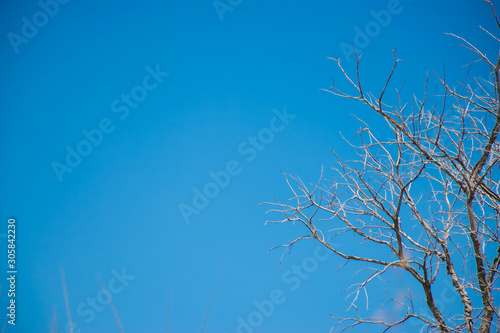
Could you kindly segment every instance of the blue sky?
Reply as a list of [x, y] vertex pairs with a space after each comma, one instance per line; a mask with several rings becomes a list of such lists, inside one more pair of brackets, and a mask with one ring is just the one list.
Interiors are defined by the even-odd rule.
[[[280, 171], [301, 176], [306, 181], [315, 182], [322, 168], [334, 163], [330, 148], [347, 158], [352, 154], [338, 133], [351, 138], [360, 126], [351, 113], [376, 124], [378, 120], [362, 105], [343, 100], [319, 90], [331, 86], [331, 77], [337, 75], [334, 62], [326, 58], [338, 55], [346, 66], [354, 64], [342, 50], [342, 43], [353, 44], [357, 31], [376, 21], [371, 11], [394, 9], [389, 21], [362, 45], [366, 81], [376, 92], [391, 65], [393, 48], [403, 61], [394, 80], [409, 92], [422, 93], [426, 70], [441, 71], [445, 64], [450, 80], [458, 80], [466, 73], [461, 67], [475, 58], [442, 32], [451, 32], [467, 38], [493, 56], [496, 50], [478, 26], [492, 27], [489, 9], [482, 1], [282, 1], [220, 1], [219, 14], [211, 1], [70, 1], [58, 3], [43, 1], [2, 2], [0, 56], [2, 61], [1, 138], [2, 225], [13, 215], [17, 220], [18, 303], [16, 328], [8, 325], [7, 332], [48, 332], [54, 306], [60, 329], [67, 324], [59, 267], [64, 267], [71, 313], [81, 332], [119, 332], [110, 306], [92, 308], [87, 299], [102, 298], [97, 274], [110, 289], [125, 332], [166, 332], [168, 287], [171, 287], [170, 332], [199, 332], [219, 272], [224, 268], [204, 332], [237, 332], [238, 325], [263, 306], [269, 313], [254, 332], [328, 332], [335, 322], [328, 314], [342, 315], [346, 308], [344, 290], [353, 282], [353, 268], [336, 269], [344, 261], [317, 251], [315, 242], [302, 242], [279, 264], [282, 251], [268, 249], [289, 242], [304, 231], [297, 225], [265, 225], [267, 207], [258, 204], [278, 198], [284, 200], [291, 196]], [[195, 209], [192, 198], [212, 180], [211, 174], [226, 170], [216, 195]], [[391, 286], [413, 287], [409, 276], [395, 276]], [[73, 167], [66, 161], [69, 150], [79, 150], [87, 155], [73, 160]], [[182, 203], [197, 210], [186, 219], [178, 208]], [[252, 138], [261, 132], [265, 142], [250, 150]], [[375, 312], [380, 291], [373, 286], [371, 306]], [[39, 25], [36, 32], [23, 25], [36, 19]], [[311, 270], [310, 274], [293, 273], [297, 265]], [[270, 299], [276, 300], [273, 311], [264, 307]], [[8, 301], [2, 282], [2, 303]], [[349, 248], [356, 244], [347, 240], [341, 246]], [[92, 144], [84, 133], [94, 133]], [[43, 7], [53, 15], [39, 14]]]

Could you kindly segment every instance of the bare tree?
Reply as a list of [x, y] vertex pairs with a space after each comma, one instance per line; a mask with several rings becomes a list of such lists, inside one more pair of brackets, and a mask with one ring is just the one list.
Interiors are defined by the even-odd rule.
[[[266, 223], [300, 222], [305, 228], [306, 234], [285, 245], [287, 252], [299, 240], [314, 239], [349, 263], [355, 261], [363, 263], [369, 273], [358, 283], [351, 285], [350, 302], [357, 315], [339, 318], [335, 327], [342, 331], [361, 324], [380, 325], [382, 332], [420, 320], [424, 331], [457, 332], [488, 332], [495, 327], [499, 333], [499, 306], [494, 304], [494, 295], [500, 296], [498, 283], [500, 256], [499, 222], [500, 210], [500, 144], [498, 138], [500, 127], [500, 54], [494, 62], [466, 39], [450, 34], [478, 56], [477, 63], [488, 67], [491, 75], [485, 79], [468, 76], [454, 86], [450, 85], [444, 75], [435, 77], [441, 90], [430, 91], [427, 78], [423, 98], [414, 97], [407, 103], [402, 101], [402, 94], [396, 89], [394, 95], [388, 96], [391, 79], [400, 61], [393, 52], [394, 62], [386, 81], [377, 94], [365, 89], [361, 79], [362, 74], [360, 56], [356, 55], [355, 75], [350, 75], [338, 58], [330, 58], [338, 64], [342, 78], [349, 88], [345, 90], [332, 86], [328, 93], [365, 104], [385, 122], [387, 136], [376, 135], [377, 130], [361, 120], [362, 127], [357, 134], [358, 140], [355, 144], [346, 140], [356, 153], [357, 159], [344, 161], [335, 152], [336, 166], [332, 168], [333, 176], [326, 178], [322, 174], [317, 184], [306, 185], [300, 178], [284, 175], [293, 196], [290, 202], [273, 201], [271, 212], [278, 212], [283, 218]], [[422, 289], [406, 292], [404, 299], [390, 296], [390, 300], [398, 303], [404, 310], [398, 320], [390, 321], [374, 316], [361, 315], [357, 307], [358, 297], [372, 281], [387, 274], [391, 270], [399, 270], [412, 277]], [[436, 301], [436, 283], [444, 279], [450, 281], [464, 311], [451, 315], [443, 313]], [[334, 237], [345, 237], [346, 233], [363, 240], [356, 253], [349, 253], [330, 244], [329, 240]], [[413, 293], [423, 295], [431, 315], [422, 314], [415, 310]], [[500, 23], [491, 2], [483, 0], [490, 6], [497, 25], [500, 31]], [[493, 33], [481, 28], [495, 43], [500, 41]], [[391, 97], [395, 102], [387, 102]]]

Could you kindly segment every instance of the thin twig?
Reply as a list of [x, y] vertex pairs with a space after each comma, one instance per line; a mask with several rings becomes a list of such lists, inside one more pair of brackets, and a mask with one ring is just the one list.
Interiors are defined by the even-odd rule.
[[222, 276], [222, 275], [224, 268], [224, 264], [221, 268], [220, 272], [213, 290], [209, 303], [205, 317], [201, 328], [201, 333], [203, 333], [208, 317], [216, 292], [218, 285]]
[[99, 275], [97, 275], [97, 279], [98, 279], [102, 289], [104, 293], [113, 312], [119, 326], [120, 330], [121, 333], [123, 333], [123, 329], [117, 313], [114, 307], [111, 299], [109, 296], [108, 292], [103, 283]]
[[65, 300], [66, 309], [69, 323], [70, 333], [73, 333], [72, 321], [71, 318], [69, 305], [68, 296], [66, 288], [66, 284], [64, 274], [63, 268], [62, 265], [60, 268], [60, 272], [62, 283]]

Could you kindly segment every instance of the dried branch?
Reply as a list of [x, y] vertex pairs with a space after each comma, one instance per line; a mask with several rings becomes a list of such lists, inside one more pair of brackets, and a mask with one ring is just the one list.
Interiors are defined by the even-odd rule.
[[[397, 326], [420, 320], [423, 326], [421, 330], [447, 332], [488, 332], [495, 326], [500, 329], [498, 304], [494, 304], [493, 293], [500, 291], [495, 283], [499, 278], [500, 254], [500, 168], [496, 168], [500, 163], [500, 55], [494, 63], [467, 39], [448, 33], [479, 58], [472, 63], [486, 65], [492, 74], [489, 79], [473, 77], [470, 68], [462, 81], [452, 87], [444, 75], [436, 76], [443, 92], [429, 91], [429, 76], [426, 80], [423, 96], [404, 103], [399, 90], [392, 96], [389, 91], [399, 60], [393, 50], [394, 62], [378, 95], [366, 90], [361, 68], [361, 56], [354, 51], [356, 61], [355, 74], [350, 75], [337, 58], [329, 58], [336, 62], [341, 75], [348, 85], [348, 90], [342, 90], [333, 84], [328, 93], [363, 103], [384, 120], [387, 127], [382, 136], [356, 116], [361, 126], [355, 136], [356, 142], [344, 139], [357, 155], [355, 159], [346, 162], [333, 152], [337, 162], [328, 177], [322, 173], [316, 184], [307, 185], [298, 177], [284, 174], [286, 182], [293, 196], [289, 204], [277, 200], [268, 204], [274, 206], [269, 212], [280, 213], [284, 218], [265, 223], [298, 223], [304, 227], [305, 234], [286, 244], [283, 255], [302, 239], [314, 239], [331, 251], [349, 262], [354, 261], [364, 264], [370, 273], [360, 282], [352, 284], [347, 298], [351, 299], [349, 309], [357, 314], [346, 318], [336, 317], [341, 331], [363, 324], [381, 326], [383, 332]], [[376, 317], [362, 315], [357, 305], [360, 294], [365, 293], [368, 302], [367, 286], [389, 274], [391, 268], [404, 271], [420, 284], [422, 290], [409, 292], [403, 300], [390, 296], [388, 300], [407, 310], [399, 320], [391, 321]], [[436, 281], [446, 280], [450, 281], [463, 306], [463, 311], [452, 316], [443, 313], [436, 299]], [[347, 235], [363, 240], [356, 252], [349, 253], [330, 244], [329, 240]], [[431, 316], [416, 313], [412, 293], [423, 294]], [[499, 29], [500, 25], [492, 1], [482, 0], [489, 4]], [[481, 29], [496, 41], [500, 41], [491, 32]], [[390, 101], [396, 99], [394, 106]]]

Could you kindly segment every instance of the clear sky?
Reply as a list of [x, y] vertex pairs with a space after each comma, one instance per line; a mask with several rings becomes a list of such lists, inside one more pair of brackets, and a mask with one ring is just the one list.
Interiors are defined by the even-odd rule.
[[[391, 50], [397, 47], [402, 63], [394, 82], [405, 83], [406, 93], [422, 93], [426, 70], [442, 71], [444, 64], [451, 80], [459, 79], [466, 73], [460, 67], [475, 59], [444, 31], [466, 37], [494, 56], [495, 48], [478, 26], [493, 26], [488, 6], [480, 0], [321, 1], [171, 1], [17, 1], [5, 0], [0, 13], [2, 80], [0, 106], [1, 140], [1, 245], [5, 248], [8, 217], [17, 218], [17, 325], [8, 325], [6, 332], [49, 332], [54, 306], [60, 332], [68, 323], [59, 268], [64, 267], [70, 310], [77, 332], [120, 332], [112, 311], [106, 303], [97, 278], [98, 274], [109, 291], [125, 332], [166, 332], [167, 298], [171, 287], [170, 332], [199, 332], [219, 273], [223, 269], [204, 332], [328, 332], [336, 321], [329, 314], [343, 315], [346, 307], [344, 290], [356, 279], [351, 268], [336, 269], [344, 262], [317, 249], [313, 241], [300, 242], [280, 265], [281, 250], [267, 251], [304, 233], [300, 225], [265, 225], [267, 208], [259, 203], [291, 197], [281, 172], [300, 176], [311, 183], [334, 161], [330, 148], [347, 158], [353, 155], [338, 133], [351, 138], [360, 126], [351, 113], [375, 124], [378, 120], [362, 105], [342, 100], [319, 89], [330, 87], [332, 76], [339, 76], [331, 57], [337, 55], [347, 67], [354, 63], [344, 46], [353, 43], [363, 52], [365, 80], [377, 92], [392, 63]], [[374, 312], [381, 306], [376, 297], [383, 294], [376, 283], [371, 290], [369, 309]], [[388, 284], [403, 288], [414, 286], [409, 277], [403, 274]], [[6, 282], [2, 282], [1, 303], [7, 307]], [[355, 239], [339, 245], [347, 249], [357, 246]], [[367, 40], [356, 35], [370, 28]], [[0, 259], [6, 272], [7, 251]]]

